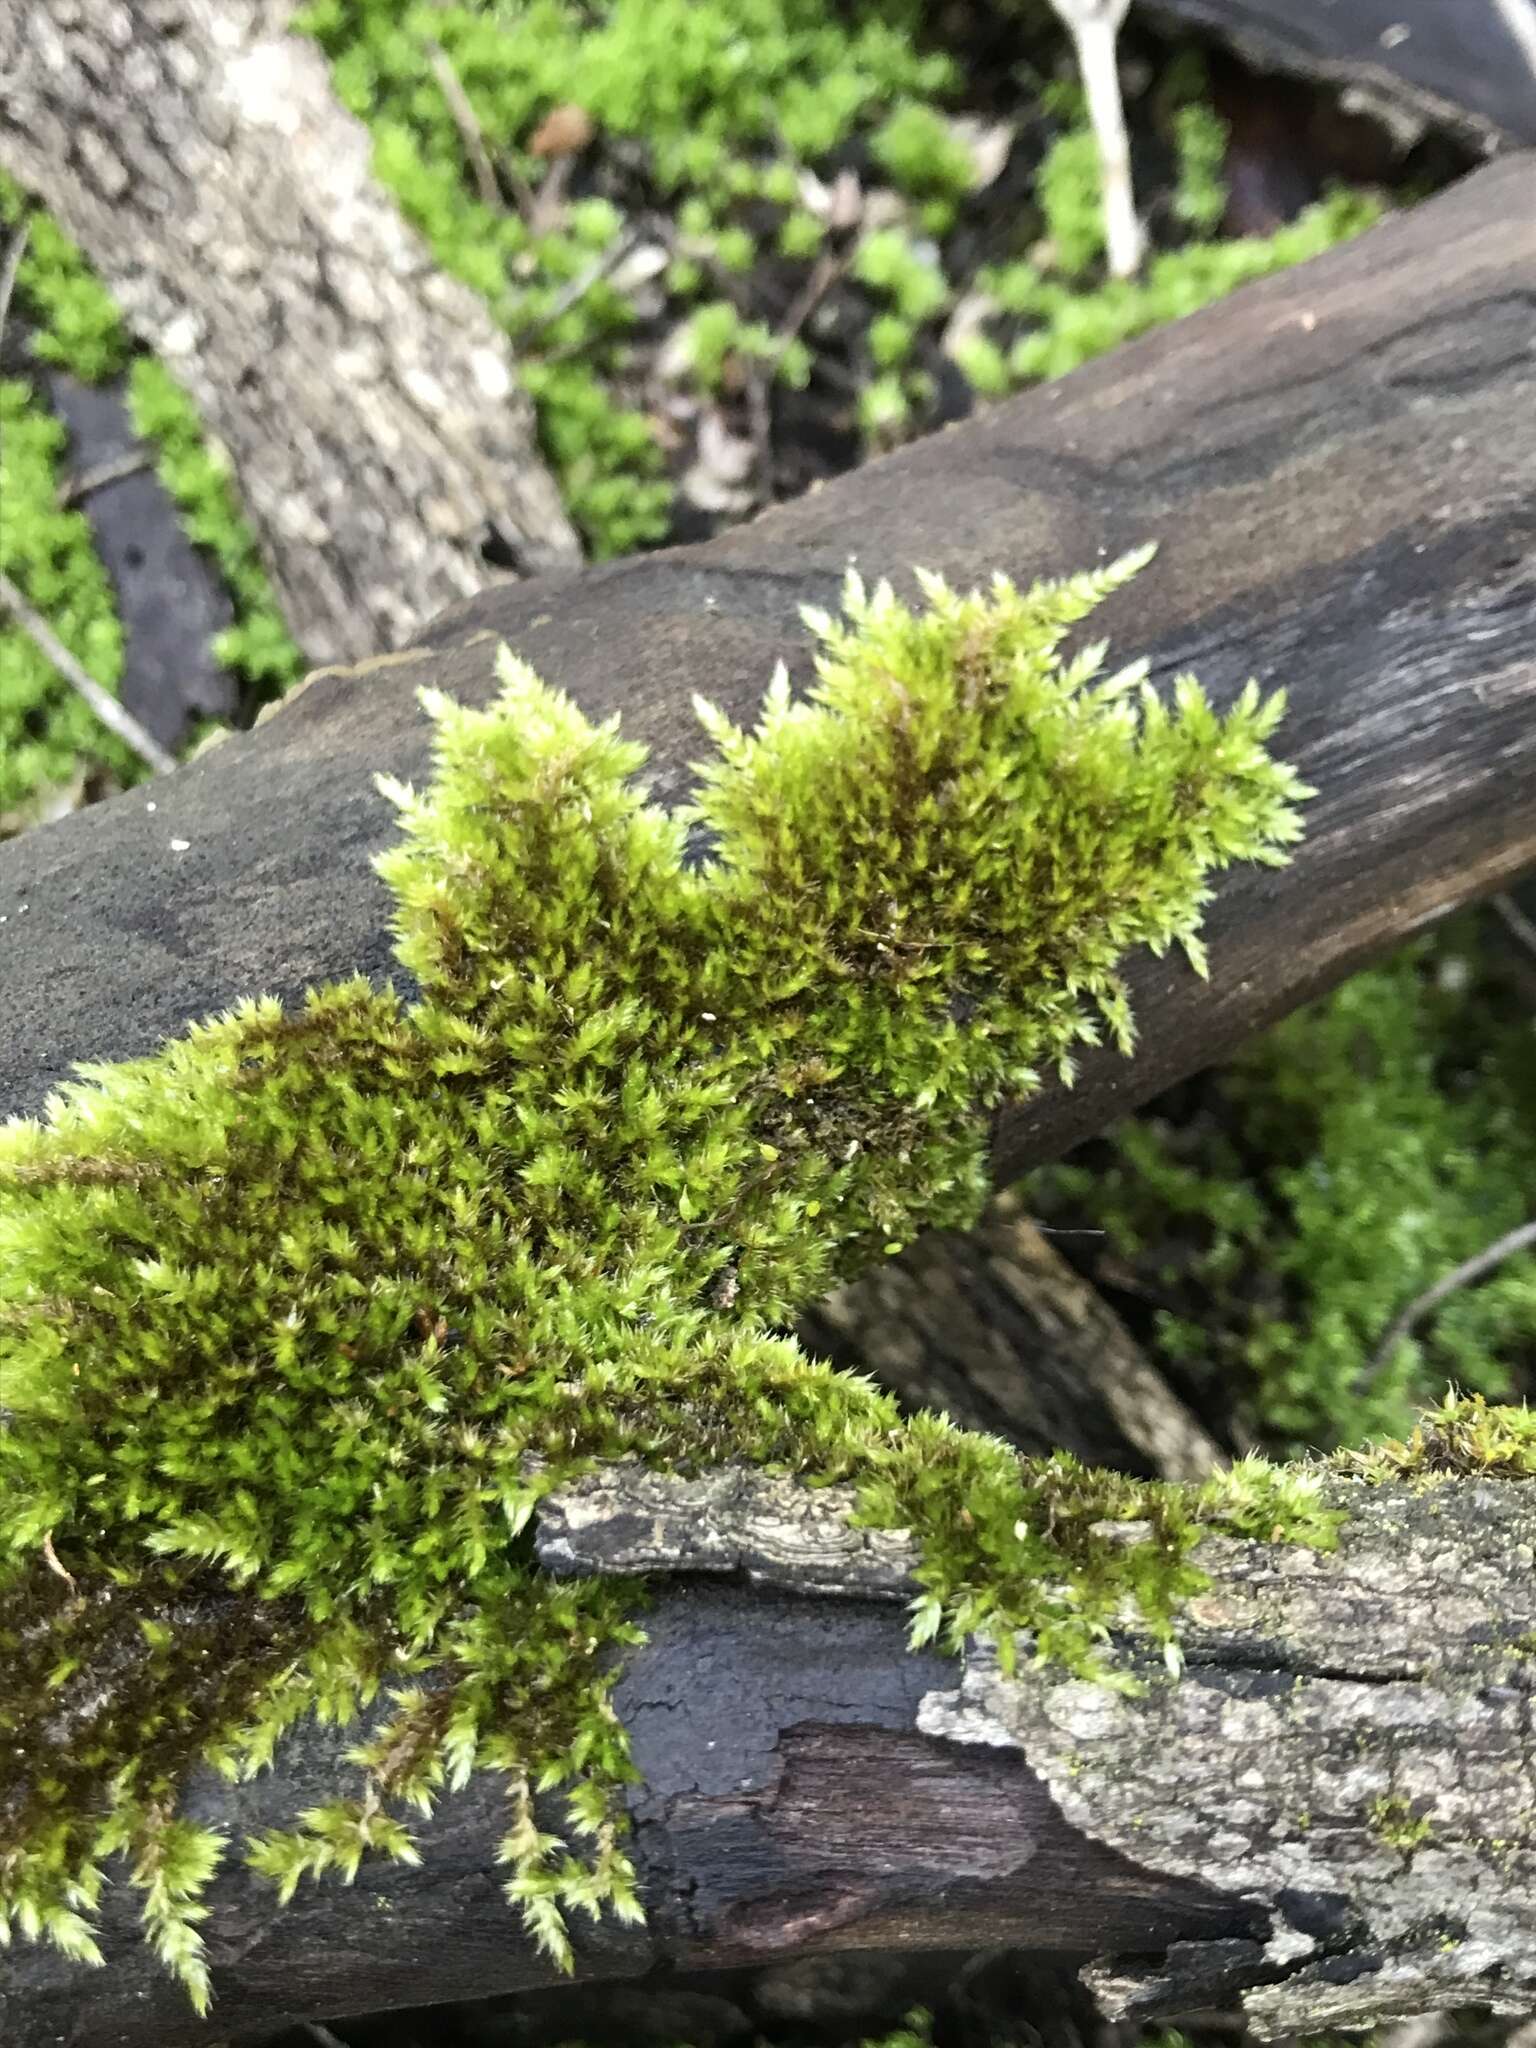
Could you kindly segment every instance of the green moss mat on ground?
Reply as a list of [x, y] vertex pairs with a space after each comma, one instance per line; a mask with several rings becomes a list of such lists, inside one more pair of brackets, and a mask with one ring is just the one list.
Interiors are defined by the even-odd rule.
[[1331, 1446], [1398, 1429], [1449, 1382], [1500, 1397], [1527, 1386], [1536, 1357], [1536, 1257], [1522, 1253], [1447, 1301], [1373, 1373], [1366, 1364], [1396, 1315], [1433, 1283], [1531, 1216], [1536, 1185], [1536, 1084], [1530, 980], [1514, 946], [1488, 913], [1468, 913], [1265, 1034], [1225, 1067], [1087, 1149], [1080, 1161], [1035, 1176], [1028, 1198], [1047, 1222], [1108, 1232], [1099, 1277], [1149, 1324], [1149, 1340], [1177, 1378], [1232, 1406], [1273, 1449]]

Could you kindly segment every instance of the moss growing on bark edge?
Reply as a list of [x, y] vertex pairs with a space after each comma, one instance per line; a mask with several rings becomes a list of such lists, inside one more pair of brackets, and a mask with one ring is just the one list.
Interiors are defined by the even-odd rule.
[[[155, 1947], [201, 2005], [210, 1995], [198, 1897], [229, 1845], [176, 1809], [194, 1765], [251, 1775], [303, 1715], [353, 1723], [382, 1688], [390, 1711], [352, 1752], [358, 1787], [243, 1850], [283, 1890], [376, 1853], [414, 1858], [407, 1813], [479, 1769], [506, 1775], [508, 1893], [545, 1949], [567, 1960], [569, 1913], [640, 1912], [621, 1829], [627, 1746], [607, 1701], [614, 1649], [634, 1634], [635, 1588], [550, 1582], [533, 1567], [526, 1531], [539, 1498], [591, 1459], [632, 1454], [670, 1465], [740, 1458], [858, 1487], [865, 1519], [915, 1531], [924, 1559], [914, 1641], [1031, 1631], [1039, 1653], [1084, 1670], [1128, 1597], [1167, 1640], [1203, 1528], [1329, 1540], [1310, 1478], [1251, 1464], [1200, 1490], [1150, 1486], [1055, 1459], [1036, 1465], [806, 1358], [775, 1326], [845, 1273], [927, 1225], [971, 1222], [984, 1193], [987, 1113], [1106, 1030], [1129, 1052], [1133, 1030], [1116, 966], [1135, 945], [1198, 947], [1210, 874], [1234, 860], [1283, 860], [1305, 790], [1266, 750], [1283, 708], [1251, 687], [1220, 717], [1188, 677], [1164, 705], [1136, 669], [1104, 677], [1102, 647], [1064, 658], [1064, 638], [1139, 560], [1059, 583], [960, 596], [927, 577], [923, 612], [849, 580], [845, 619], [807, 615], [822, 647], [810, 702], [776, 678], [754, 735], [699, 707], [714, 748], [692, 810], [662, 813], [634, 786], [643, 753], [502, 655], [500, 700], [476, 713], [429, 692], [436, 777], [425, 795], [392, 784], [405, 839], [377, 863], [395, 895], [398, 954], [421, 990], [414, 1005], [360, 980], [314, 991], [301, 1011], [256, 999], [139, 1061], [87, 1071], [35, 1122], [0, 1129], [0, 1922], [90, 1961], [105, 1858], [125, 1857]], [[540, 1829], [532, 1794], [564, 1789], [568, 1841]], [[1149, 1520], [1155, 1541], [1118, 1546], [1102, 1525]]]

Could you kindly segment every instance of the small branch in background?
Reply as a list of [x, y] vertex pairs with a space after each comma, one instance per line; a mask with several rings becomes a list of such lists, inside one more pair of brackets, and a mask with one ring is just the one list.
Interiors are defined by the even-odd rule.
[[86, 671], [74, 655], [65, 647], [8, 576], [0, 572], [0, 612], [8, 612], [44, 656], [90, 706], [98, 718], [148, 765], [160, 772], [174, 772], [176, 759], [129, 711]]
[[[429, 61], [464, 145], [475, 179], [478, 194], [483, 204], [491, 210], [501, 210], [501, 191], [480, 124], [466, 92], [446, 52], [441, 45], [429, 39], [426, 45]], [[523, 193], [518, 191], [519, 206], [526, 216], [533, 206], [534, 196], [530, 187], [527, 206], [523, 206]]]
[[1362, 1392], [1376, 1381], [1395, 1348], [1423, 1318], [1455, 1291], [1479, 1279], [1520, 1250], [1536, 1247], [1536, 1219], [1510, 1231], [1450, 1271], [1419, 1296], [1394, 1319], [1374, 1351], [1361, 1378], [1356, 1383], [1355, 1392]]
[[1526, 914], [1509, 894], [1501, 894], [1491, 899], [1491, 907], [1506, 929], [1529, 953], [1536, 957], [1536, 921]]
[[11, 302], [30, 232], [30, 221], [24, 216], [8, 239], [3, 255], [0, 259], [0, 340], [2, 340]]
[[576, 276], [572, 278], [536, 318], [517, 332], [517, 346], [524, 349], [530, 340], [551, 326], [576, 305], [599, 282], [618, 267], [642, 239], [642, 223], [632, 222]]
[[1130, 152], [1117, 66], [1117, 37], [1129, 0], [1051, 0], [1073, 38], [1100, 160], [1109, 272], [1114, 278], [1130, 278], [1140, 270], [1145, 251], [1145, 240], [1136, 209], [1131, 172]]
[[109, 484], [152, 468], [154, 464], [154, 452], [141, 446], [104, 460], [76, 474], [66, 476], [57, 487], [56, 502], [62, 508], [67, 508]]

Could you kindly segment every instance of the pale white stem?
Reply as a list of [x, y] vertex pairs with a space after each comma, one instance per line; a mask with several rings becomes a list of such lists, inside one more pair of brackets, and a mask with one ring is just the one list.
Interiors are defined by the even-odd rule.
[[8, 612], [44, 656], [89, 705], [95, 714], [149, 766], [164, 773], [175, 770], [176, 760], [130, 712], [84, 669], [8, 577], [0, 572], [0, 612]]
[[1133, 277], [1141, 267], [1146, 245], [1135, 205], [1129, 146], [1117, 65], [1117, 38], [1128, 0], [1052, 0], [1072, 35], [1088, 102], [1088, 110], [1100, 160], [1108, 265], [1112, 277]]

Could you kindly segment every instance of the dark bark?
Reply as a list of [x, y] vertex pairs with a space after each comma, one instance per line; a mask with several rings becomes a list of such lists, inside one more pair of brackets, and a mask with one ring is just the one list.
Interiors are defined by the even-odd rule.
[[1130, 963], [1141, 1051], [1086, 1057], [1074, 1090], [1053, 1085], [997, 1125], [995, 1160], [1004, 1177], [1100, 1128], [1457, 904], [1500, 888], [1536, 857], [1536, 158], [1519, 155], [1347, 247], [841, 481], [713, 543], [482, 595], [436, 622], [419, 649], [320, 674], [252, 734], [232, 736], [146, 797], [136, 792], [0, 847], [0, 1006], [9, 1060], [0, 1074], [0, 1113], [35, 1111], [75, 1061], [141, 1054], [191, 1019], [263, 989], [291, 997], [317, 978], [391, 971], [386, 896], [367, 859], [394, 831], [375, 771], [422, 777], [428, 728], [413, 695], [428, 680], [472, 701], [490, 696], [495, 645], [504, 639], [596, 716], [620, 710], [628, 732], [650, 744], [653, 793], [675, 802], [702, 743], [688, 704], [696, 688], [748, 723], [778, 657], [803, 681], [810, 657], [799, 606], [835, 603], [846, 560], [904, 582], [918, 563], [963, 582], [1071, 570], [1155, 536], [1161, 557], [1105, 616], [1120, 654], [1148, 653], [1159, 681], [1193, 666], [1222, 701], [1253, 675], [1292, 694], [1280, 747], [1319, 792], [1293, 864], [1223, 876], [1210, 912], [1211, 982], [1171, 958]]
[[[1115, 1664], [1151, 1682], [1132, 1699], [1027, 1663], [1012, 1680], [979, 1648], [961, 1664], [903, 1647], [910, 1556], [899, 1537], [852, 1537], [839, 1519], [844, 1497], [738, 1471], [682, 1480], [616, 1466], [546, 1505], [540, 1551], [550, 1569], [653, 1574], [658, 1593], [615, 1696], [643, 1781], [633, 1793], [634, 1844], [650, 1918], [643, 1930], [577, 1929], [580, 1977], [733, 1967], [819, 1952], [1005, 1946], [1075, 1958], [1109, 2011], [1152, 2017], [1239, 1998], [1260, 2034], [1285, 2035], [1469, 2002], [1520, 2012], [1536, 2004], [1536, 1831], [1528, 1743], [1536, 1488], [1453, 1479], [1429, 1490], [1330, 1480], [1350, 1518], [1333, 1555], [1213, 1537], [1198, 1554], [1213, 1584], [1186, 1612], [1184, 1673], [1172, 1681], [1133, 1625], [1110, 1648]], [[499, 1785], [480, 1778], [421, 1830], [422, 1868], [364, 1865], [354, 1886], [305, 1887], [289, 1908], [237, 1866], [217, 1879], [208, 1936], [218, 2004], [199, 2023], [143, 1947], [122, 1892], [108, 1896], [105, 1970], [91, 1973], [23, 1945], [0, 1962], [0, 2022], [10, 2048], [168, 2048], [294, 2017], [507, 1992], [551, 1980], [500, 1896], [491, 1851], [503, 1817]], [[238, 1788], [205, 1779], [190, 1806], [238, 1837], [334, 1785], [346, 1736], [307, 1728], [283, 1749], [277, 1778]]]
[[531, 408], [518, 393], [506, 338], [471, 291], [442, 273], [371, 173], [367, 131], [331, 97], [323, 56], [310, 40], [285, 33], [292, 0], [40, 0], [0, 9], [0, 163], [46, 205], [84, 249], [135, 332], [181, 379], [226, 450], [289, 627], [311, 661], [345, 660], [405, 639], [442, 606], [494, 582], [479, 553], [490, 526], [533, 568], [576, 561], [580, 550], [532, 440]]
[[1536, 4], [1531, 0], [1148, 0], [1148, 12], [1180, 26], [1218, 34], [1261, 69], [1270, 67], [1339, 85], [1353, 102], [1380, 114], [1406, 143], [1428, 128], [1446, 128], [1477, 149], [1536, 142]]

